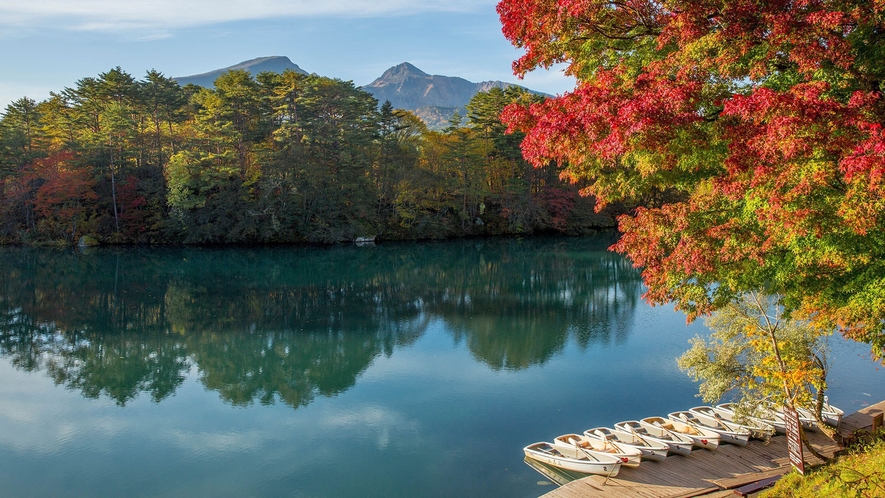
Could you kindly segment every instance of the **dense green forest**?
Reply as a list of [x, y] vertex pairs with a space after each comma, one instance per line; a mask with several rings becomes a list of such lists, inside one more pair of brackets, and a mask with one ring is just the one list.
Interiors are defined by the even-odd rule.
[[380, 103], [350, 82], [293, 72], [252, 74], [234, 70], [219, 77], [213, 89], [184, 86], [153, 70], [139, 81], [119, 68], [87, 78], [39, 103], [25, 97], [8, 105], [0, 121], [0, 243], [72, 244], [85, 235], [103, 243], [330, 243], [373, 235], [392, 240], [545, 232], [580, 233], [595, 227], [614, 225], [610, 214], [593, 212], [594, 199], [580, 196], [581, 187], [560, 179], [561, 168], [553, 163], [536, 169], [523, 159], [519, 146], [522, 134], [506, 135], [498, 117], [506, 104], [535, 102], [540, 98], [515, 88], [478, 94], [469, 104], [467, 117], [457, 116], [443, 132], [429, 131], [415, 115]]

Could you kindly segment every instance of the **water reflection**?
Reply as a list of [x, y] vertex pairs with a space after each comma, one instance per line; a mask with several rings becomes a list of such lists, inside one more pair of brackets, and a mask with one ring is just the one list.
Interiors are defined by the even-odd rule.
[[293, 407], [305, 406], [318, 396], [334, 396], [350, 388], [379, 355], [389, 355], [421, 338], [430, 323], [440, 319], [456, 342], [464, 341], [475, 358], [493, 369], [523, 369], [550, 361], [572, 340], [581, 348], [622, 340], [630, 325], [641, 285], [638, 274], [625, 259], [605, 252], [610, 236], [592, 238], [474, 241], [439, 244], [394, 244], [370, 248], [106, 249], [87, 253], [16, 248], [0, 248], [0, 354], [21, 370], [43, 372], [57, 383], [91, 398], [106, 396], [122, 406], [144, 393], [157, 403], [173, 394], [195, 368], [203, 385], [233, 405], [284, 403]]

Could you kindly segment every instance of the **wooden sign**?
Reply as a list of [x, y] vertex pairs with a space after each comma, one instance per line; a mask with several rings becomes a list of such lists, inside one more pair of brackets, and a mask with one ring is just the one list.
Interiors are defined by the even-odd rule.
[[786, 428], [787, 443], [790, 462], [794, 468], [804, 475], [804, 462], [803, 449], [801, 441], [799, 416], [796, 410], [785, 405], [783, 411]]

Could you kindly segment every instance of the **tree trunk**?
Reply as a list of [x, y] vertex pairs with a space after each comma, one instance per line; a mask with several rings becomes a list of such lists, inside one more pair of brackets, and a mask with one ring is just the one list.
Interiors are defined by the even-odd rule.
[[[786, 365], [781, 355], [776, 333], [779, 323], [772, 323], [768, 317], [765, 308], [759, 300], [757, 295], [754, 292], [752, 295], [757, 308], [765, 319], [765, 332], [769, 335], [777, 363], [781, 373], [786, 377], [787, 371]], [[800, 439], [806, 448], [816, 457], [825, 462], [831, 459], [823, 455], [813, 448], [806, 436], [801, 424], [799, 424]], [[783, 382], [784, 393], [790, 408], [795, 410], [794, 401], [795, 395], [790, 389], [785, 378]]]
[[[800, 438], [803, 444], [814, 456], [823, 461], [826, 462], [830, 460], [830, 458], [818, 452], [810, 443], [801, 424], [799, 424]], [[792, 405], [791, 402], [791, 407], [795, 409]]]
[[120, 230], [119, 219], [119, 214], [117, 206], [116, 189], [116, 184], [114, 167], [113, 162], [113, 153], [111, 153], [111, 161], [109, 166], [111, 175], [112, 199], [113, 209], [115, 224], [116, 231], [118, 234]]

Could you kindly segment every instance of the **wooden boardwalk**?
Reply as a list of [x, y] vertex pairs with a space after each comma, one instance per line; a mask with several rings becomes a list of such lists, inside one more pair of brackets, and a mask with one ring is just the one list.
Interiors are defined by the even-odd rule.
[[867, 431], [871, 430], [874, 418], [878, 416], [881, 423], [881, 418], [885, 412], [885, 400], [876, 404], [864, 408], [853, 414], [844, 416], [839, 426], [839, 430], [843, 437], [849, 438], [854, 433], [858, 431]]
[[[544, 495], [543, 498], [586, 498], [605, 497], [646, 498], [673, 498], [699, 496], [734, 488], [766, 478], [786, 474], [790, 469], [785, 436], [775, 436], [767, 443], [753, 440], [745, 447], [724, 444], [714, 451], [694, 450], [690, 456], [670, 456], [664, 462], [644, 461], [639, 468], [622, 468], [616, 478], [607, 479], [601, 476], [588, 476], [568, 483]], [[812, 431], [807, 433], [811, 442], [818, 451], [831, 457], [840, 447], [821, 433]], [[806, 463], [812, 464], [822, 463], [806, 451]]]

